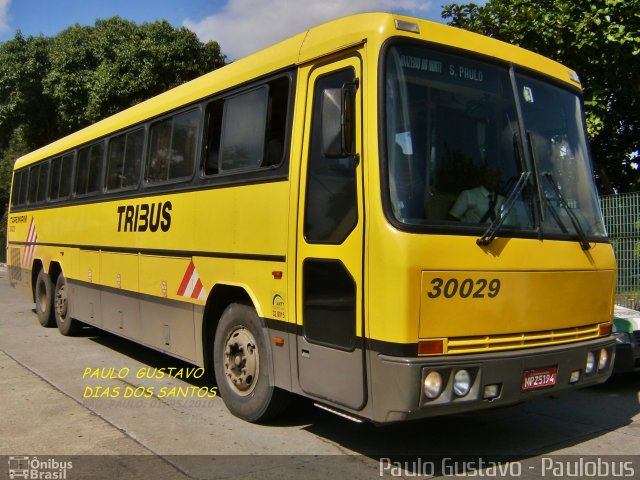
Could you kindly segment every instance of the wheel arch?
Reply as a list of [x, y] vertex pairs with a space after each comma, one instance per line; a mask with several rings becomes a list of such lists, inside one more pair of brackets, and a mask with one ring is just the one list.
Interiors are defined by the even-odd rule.
[[203, 357], [205, 368], [213, 373], [213, 344], [215, 333], [221, 317], [225, 309], [232, 303], [240, 303], [251, 307], [257, 310], [256, 304], [247, 290], [243, 286], [224, 284], [216, 284], [211, 290], [208, 296], [203, 315], [202, 332]]
[[31, 271], [31, 287], [32, 299], [35, 303], [36, 298], [35, 295], [36, 285], [36, 281], [38, 277], [39, 272], [44, 269], [44, 265], [41, 259], [37, 258], [33, 260]]
[[52, 282], [55, 286], [55, 284], [59, 275], [63, 273], [61, 264], [57, 261], [55, 260], [50, 262], [48, 272]]

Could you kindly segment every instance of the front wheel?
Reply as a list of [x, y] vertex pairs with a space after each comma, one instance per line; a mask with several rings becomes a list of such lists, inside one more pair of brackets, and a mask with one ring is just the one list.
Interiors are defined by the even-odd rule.
[[214, 366], [218, 387], [226, 406], [235, 416], [251, 422], [265, 421], [276, 416], [282, 412], [288, 403], [288, 393], [274, 386], [270, 378], [272, 367], [263, 336], [261, 323], [254, 309], [243, 304], [231, 304], [225, 310], [216, 329], [214, 344]]
[[79, 321], [72, 318], [69, 306], [69, 289], [64, 275], [60, 273], [57, 280], [55, 288], [54, 304], [55, 316], [55, 321], [61, 334], [67, 336], [72, 336], [76, 334], [81, 330], [82, 326]]
[[53, 308], [53, 286], [49, 275], [44, 270], [40, 270], [36, 278], [35, 289], [35, 303], [37, 316], [41, 325], [48, 328], [56, 326], [56, 323]]

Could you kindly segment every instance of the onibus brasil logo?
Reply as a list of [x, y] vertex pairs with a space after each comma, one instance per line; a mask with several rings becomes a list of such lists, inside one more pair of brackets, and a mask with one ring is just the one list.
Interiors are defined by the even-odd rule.
[[36, 456], [32, 457], [26, 456], [9, 456], [8, 462], [10, 479], [64, 480], [67, 479], [67, 471], [73, 468], [72, 461], [60, 461], [52, 458], [40, 459]]

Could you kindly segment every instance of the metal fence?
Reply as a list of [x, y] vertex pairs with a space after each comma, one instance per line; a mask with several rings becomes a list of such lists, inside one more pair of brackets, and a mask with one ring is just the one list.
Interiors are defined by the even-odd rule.
[[615, 252], [618, 267], [617, 284], [617, 304], [640, 311], [640, 192], [606, 196], [601, 198], [601, 205], [606, 225]]

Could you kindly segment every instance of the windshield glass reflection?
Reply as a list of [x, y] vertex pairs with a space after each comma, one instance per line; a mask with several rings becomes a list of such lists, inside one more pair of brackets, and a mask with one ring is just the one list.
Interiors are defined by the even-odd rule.
[[[534, 221], [535, 208], [543, 212], [542, 232], [576, 237], [575, 229], [553, 188], [533, 175], [526, 185], [516, 193], [512, 206], [507, 212], [504, 204], [518, 181], [529, 169], [525, 160], [525, 147], [536, 154], [538, 172], [549, 172], [588, 236], [604, 235], [587, 152], [579, 98], [570, 92], [523, 75], [517, 75], [518, 93], [514, 95], [508, 69], [502, 66], [411, 45], [396, 45], [391, 47], [386, 58], [385, 105], [388, 181], [391, 212], [398, 221], [411, 226], [441, 226], [483, 230], [498, 218], [501, 232], [527, 231], [532, 232], [538, 228]], [[516, 99], [524, 112], [524, 129], [519, 129]], [[527, 138], [521, 138], [520, 131], [527, 132]]]

